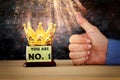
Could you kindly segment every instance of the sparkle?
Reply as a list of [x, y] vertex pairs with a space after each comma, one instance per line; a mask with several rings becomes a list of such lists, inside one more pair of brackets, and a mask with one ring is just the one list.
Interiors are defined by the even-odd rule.
[[[77, 12], [81, 12], [83, 15], [86, 11], [86, 10], [84, 6], [78, 1], [80, 0], [16, 0], [16, 8], [15, 20], [17, 21], [14, 23], [19, 25], [17, 29], [20, 29], [18, 30], [21, 35], [22, 38], [21, 39], [25, 38], [26, 34], [25, 36], [22, 25], [30, 21], [32, 29], [36, 31], [38, 27], [39, 22], [42, 22], [42, 26], [45, 31], [48, 29], [48, 24], [51, 23], [51, 22], [56, 24], [57, 26], [56, 31], [53, 42], [55, 44], [54, 47], [58, 47], [62, 46], [66, 48], [68, 46], [69, 42], [69, 40], [68, 40], [71, 35], [75, 33], [80, 32], [82, 33], [82, 30], [78, 24], [75, 18], [75, 16]], [[24, 39], [25, 43], [27, 42], [26, 39]]]

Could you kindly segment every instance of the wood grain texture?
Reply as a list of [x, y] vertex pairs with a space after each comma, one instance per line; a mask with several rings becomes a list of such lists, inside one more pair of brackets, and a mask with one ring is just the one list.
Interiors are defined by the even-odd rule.
[[25, 60], [8, 60], [6, 61], [0, 61], [0, 80], [75, 80], [73, 79], [78, 80], [102, 80], [100, 79], [105, 80], [120, 80], [120, 66], [113, 66], [97, 65], [83, 65], [77, 66], [73, 65], [71, 60], [55, 60], [55, 61], [57, 65], [56, 67], [23, 67], [23, 65], [25, 62]]

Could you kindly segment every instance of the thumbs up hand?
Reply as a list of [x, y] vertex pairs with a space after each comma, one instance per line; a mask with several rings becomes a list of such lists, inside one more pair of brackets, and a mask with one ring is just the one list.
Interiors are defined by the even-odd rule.
[[107, 48], [108, 44], [108, 40], [95, 26], [90, 23], [84, 18], [82, 16], [79, 12], [76, 17], [76, 19], [78, 23], [86, 32], [86, 33], [78, 35], [79, 34], [73, 35], [71, 36], [69, 40], [70, 42], [69, 48], [70, 52], [69, 55], [72, 60], [74, 64], [78, 65], [83, 64], [105, 64], [106, 60]]

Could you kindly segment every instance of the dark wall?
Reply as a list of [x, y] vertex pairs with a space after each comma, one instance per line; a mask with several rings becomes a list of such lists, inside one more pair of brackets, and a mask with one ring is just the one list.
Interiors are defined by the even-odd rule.
[[14, 15], [15, 17], [15, 1], [17, 0], [0, 0], [0, 59], [24, 59], [25, 57], [25, 53], [24, 55], [25, 51], [25, 47], [24, 44], [25, 44], [21, 38], [19, 37], [21, 36], [19, 32], [18, 31], [19, 26], [16, 24], [16, 21]]
[[119, 27], [120, 19], [120, 7], [119, 3], [120, 5], [120, 0], [80, 0], [87, 9], [88, 11], [85, 17], [93, 24], [97, 26], [105, 36], [109, 38], [120, 39], [120, 25]]

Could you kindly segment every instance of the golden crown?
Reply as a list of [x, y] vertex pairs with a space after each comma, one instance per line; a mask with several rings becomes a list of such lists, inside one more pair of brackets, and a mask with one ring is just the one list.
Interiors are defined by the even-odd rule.
[[25, 22], [23, 25], [25, 33], [26, 33], [26, 37], [28, 41], [29, 45], [33, 46], [36, 45], [51, 45], [52, 43], [53, 37], [56, 30], [56, 24], [51, 23], [47, 25], [49, 26], [48, 27], [47, 31], [44, 30], [42, 26], [42, 22], [39, 22], [38, 27], [39, 28], [35, 31], [32, 29], [31, 24], [29, 21], [26, 25]]

